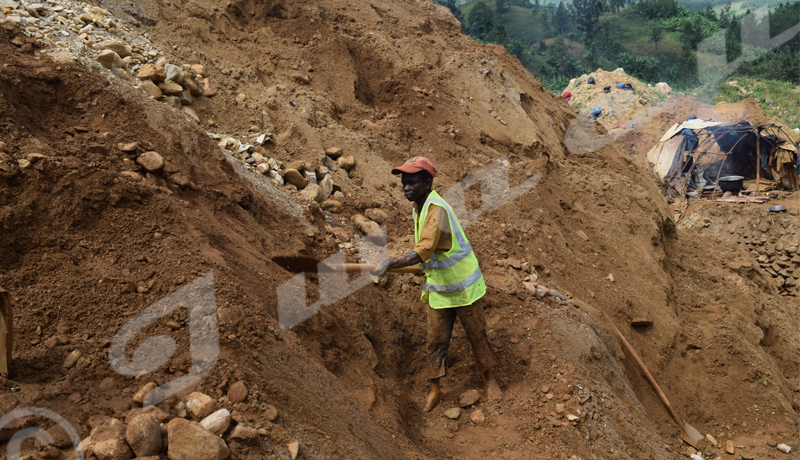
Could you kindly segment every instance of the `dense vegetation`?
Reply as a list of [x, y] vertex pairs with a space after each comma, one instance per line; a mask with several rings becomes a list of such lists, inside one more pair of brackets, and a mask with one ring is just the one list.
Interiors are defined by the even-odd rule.
[[457, 8], [455, 0], [436, 0], [450, 8], [461, 22], [465, 31], [477, 40], [504, 45], [534, 75], [541, 79], [549, 90], [557, 92], [564, 88], [570, 79], [597, 68], [610, 69], [623, 67], [627, 73], [643, 81], [653, 83], [666, 80], [673, 88], [686, 89], [708, 84], [716, 86], [725, 79], [740, 77], [787, 82], [792, 85], [800, 85], [800, 34], [796, 33], [789, 39], [773, 43], [780, 34], [800, 24], [800, 1], [779, 4], [760, 20], [748, 11], [735, 13], [730, 3], [716, 10], [709, 4], [702, 10], [686, 7], [673, 0], [574, 0], [570, 3], [543, 3], [539, 0], [473, 0]]

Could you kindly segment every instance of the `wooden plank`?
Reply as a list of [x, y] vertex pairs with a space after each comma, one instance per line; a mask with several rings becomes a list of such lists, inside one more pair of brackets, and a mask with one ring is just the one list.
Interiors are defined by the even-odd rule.
[[0, 288], [0, 374], [9, 376], [10, 372], [12, 356], [12, 335], [13, 329], [12, 327], [13, 315], [10, 296], [6, 290]]

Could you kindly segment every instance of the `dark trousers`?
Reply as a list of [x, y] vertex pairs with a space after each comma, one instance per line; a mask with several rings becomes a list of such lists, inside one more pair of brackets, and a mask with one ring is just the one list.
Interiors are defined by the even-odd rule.
[[427, 336], [428, 378], [433, 379], [443, 377], [446, 373], [446, 358], [456, 317], [459, 319], [473, 350], [477, 373], [482, 374], [493, 366], [494, 358], [488, 342], [485, 327], [485, 318], [482, 306], [482, 299], [468, 306], [438, 309], [427, 307], [427, 317], [428, 329]]

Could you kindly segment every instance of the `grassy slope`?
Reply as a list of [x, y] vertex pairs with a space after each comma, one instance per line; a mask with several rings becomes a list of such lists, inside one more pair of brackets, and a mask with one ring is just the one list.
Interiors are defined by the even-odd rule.
[[[722, 84], [719, 92], [713, 102], [736, 102], [749, 97], [755, 98], [759, 103], [762, 109], [768, 114], [782, 119], [792, 128], [800, 128], [800, 113], [797, 109], [800, 105], [800, 87], [792, 86], [790, 83], [772, 80], [760, 81], [747, 78], [741, 78], [734, 80], [730, 80]], [[771, 105], [767, 100], [772, 101]]]

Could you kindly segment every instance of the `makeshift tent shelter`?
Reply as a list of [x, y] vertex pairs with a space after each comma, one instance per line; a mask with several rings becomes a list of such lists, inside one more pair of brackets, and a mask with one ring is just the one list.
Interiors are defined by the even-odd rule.
[[798, 187], [797, 175], [800, 171], [798, 159], [798, 145], [781, 127], [774, 124], [752, 125], [748, 122], [726, 123], [694, 119], [673, 125], [647, 154], [648, 161], [653, 164], [655, 173], [664, 182], [666, 195], [670, 200], [682, 196], [689, 190], [701, 188], [705, 185], [715, 185], [720, 177], [731, 175], [743, 176], [747, 179], [758, 179], [762, 177], [778, 182], [786, 189], [794, 189]]

